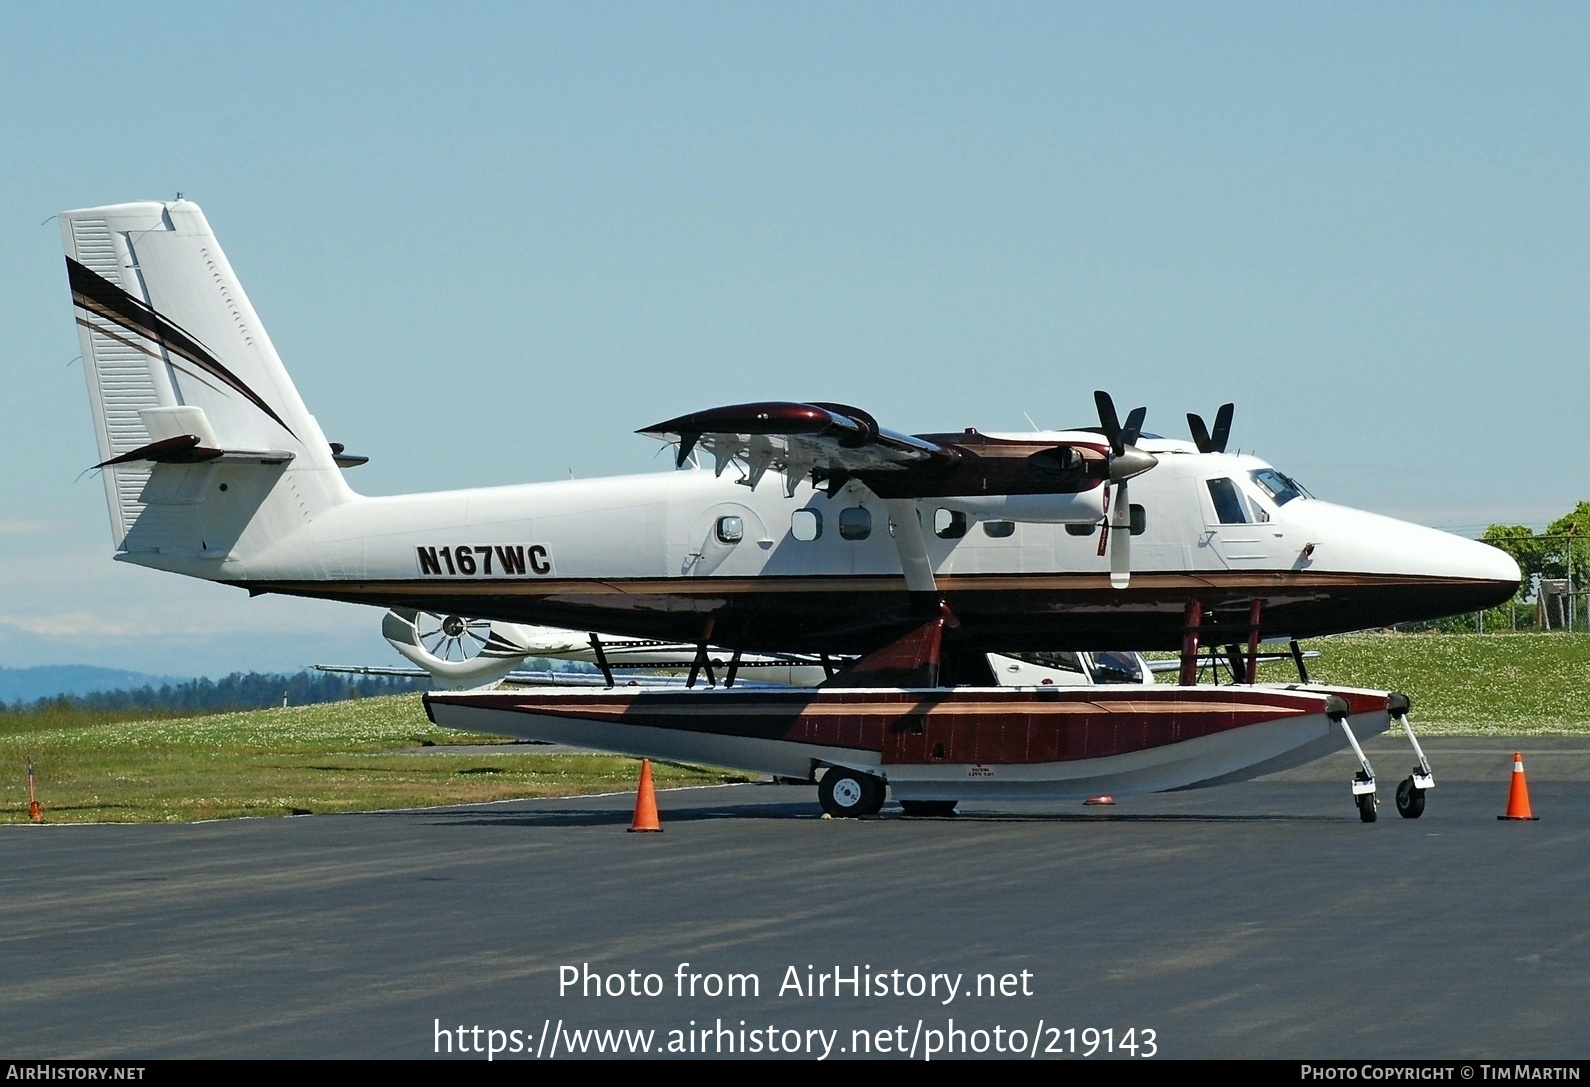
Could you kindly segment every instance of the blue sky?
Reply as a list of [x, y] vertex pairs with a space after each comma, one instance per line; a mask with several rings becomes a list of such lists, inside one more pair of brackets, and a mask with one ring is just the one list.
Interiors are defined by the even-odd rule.
[[861, 404], [896, 429], [1022, 429], [1090, 421], [1094, 387], [1150, 407], [1149, 429], [1182, 436], [1184, 413], [1238, 402], [1234, 439], [1333, 500], [1468, 532], [1495, 520], [1543, 523], [1587, 496], [1579, 435], [1590, 418], [1590, 65], [1590, 8], [1542, 4], [579, 5], [0, 5], [0, 361], [7, 383], [0, 507], [0, 665], [79, 662], [180, 674], [392, 659], [366, 608], [268, 599], [113, 564], [100, 485], [79, 473], [95, 459], [85, 390], [53, 214], [74, 206], [184, 194], [202, 204], [305, 398], [330, 437], [374, 458], [349, 479], [368, 494], [663, 469], [635, 428], [693, 408], [757, 398], [826, 399]]

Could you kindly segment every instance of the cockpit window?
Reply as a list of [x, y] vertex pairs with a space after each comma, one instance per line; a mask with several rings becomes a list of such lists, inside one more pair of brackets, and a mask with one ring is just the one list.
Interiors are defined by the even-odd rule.
[[1217, 478], [1206, 481], [1218, 519], [1221, 524], [1244, 524], [1249, 522], [1244, 504], [1235, 483], [1230, 478]]
[[1292, 499], [1302, 497], [1303, 492], [1299, 485], [1289, 477], [1273, 469], [1268, 468], [1250, 472], [1251, 478], [1262, 490], [1274, 500], [1277, 506], [1284, 505]]

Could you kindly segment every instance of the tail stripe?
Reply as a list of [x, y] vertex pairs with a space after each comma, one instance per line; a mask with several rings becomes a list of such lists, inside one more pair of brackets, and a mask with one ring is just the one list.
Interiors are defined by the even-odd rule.
[[148, 339], [195, 364], [243, 395], [296, 438], [292, 430], [270, 406], [191, 335], [155, 310], [68, 255], [66, 259], [74, 301], [83, 309], [112, 322], [127, 331]]
[[[101, 325], [80, 317], [76, 323], [93, 333], [155, 360], [168, 363], [173, 369], [218, 392], [220, 388], [205, 377], [185, 367], [169, 362], [169, 359], [153, 349], [117, 335]], [[106, 351], [102, 349], [96, 352], [96, 358], [106, 358]]]

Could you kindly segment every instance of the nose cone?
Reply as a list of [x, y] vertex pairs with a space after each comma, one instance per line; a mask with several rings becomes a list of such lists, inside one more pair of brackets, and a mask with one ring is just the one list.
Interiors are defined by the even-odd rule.
[[1423, 530], [1438, 538], [1445, 573], [1434, 575], [1445, 580], [1446, 588], [1443, 598], [1447, 615], [1483, 610], [1504, 604], [1515, 596], [1521, 582], [1522, 572], [1516, 561], [1504, 551], [1484, 543], [1454, 536], [1431, 529]]
[[1507, 585], [1509, 598], [1516, 593], [1522, 581], [1522, 571], [1515, 559], [1505, 551], [1482, 542], [1460, 541], [1468, 545], [1468, 562], [1472, 563], [1475, 577], [1484, 580], [1493, 580]]
[[1306, 531], [1318, 546], [1306, 570], [1361, 575], [1373, 580], [1393, 579], [1422, 586], [1414, 610], [1424, 614], [1402, 616], [1397, 622], [1430, 619], [1490, 608], [1507, 602], [1517, 593], [1522, 574], [1513, 557], [1493, 546], [1430, 528], [1324, 502], [1289, 503], [1286, 513], [1290, 528]]

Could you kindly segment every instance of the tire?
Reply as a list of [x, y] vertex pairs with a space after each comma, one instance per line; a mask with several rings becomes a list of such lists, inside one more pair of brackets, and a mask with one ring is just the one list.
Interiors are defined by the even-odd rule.
[[954, 814], [958, 801], [952, 800], [901, 800], [900, 804], [904, 815], [911, 817], [946, 817]]
[[824, 775], [819, 785], [819, 801], [825, 813], [836, 818], [851, 818], [874, 815], [882, 808], [886, 795], [886, 787], [883, 781], [872, 775], [840, 767], [832, 767]]
[[1374, 823], [1378, 817], [1376, 796], [1372, 792], [1359, 795], [1356, 799], [1361, 821], [1365, 823]]
[[1425, 791], [1416, 787], [1411, 776], [1401, 782], [1396, 791], [1396, 804], [1399, 815], [1409, 819], [1418, 819], [1423, 813], [1426, 800]]

